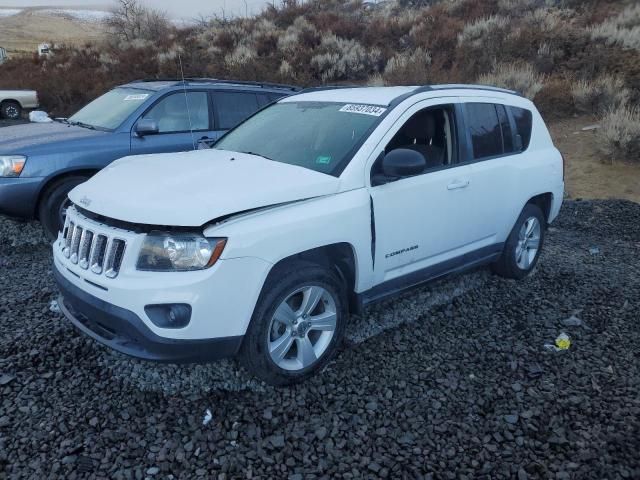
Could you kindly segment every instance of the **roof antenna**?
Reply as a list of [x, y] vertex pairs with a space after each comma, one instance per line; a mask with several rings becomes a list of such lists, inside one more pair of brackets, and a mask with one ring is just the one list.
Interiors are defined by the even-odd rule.
[[191, 118], [188, 100], [187, 94], [186, 85], [183, 69], [183, 67], [180, 54], [178, 54], [179, 62], [184, 94], [187, 113], [189, 125], [190, 133], [192, 142], [193, 150], [196, 150], [196, 145]]

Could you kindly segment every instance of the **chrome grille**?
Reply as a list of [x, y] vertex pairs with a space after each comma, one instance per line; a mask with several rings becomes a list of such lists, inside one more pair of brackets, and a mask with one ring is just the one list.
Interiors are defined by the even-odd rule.
[[91, 225], [82, 225], [82, 219], [71, 220], [67, 217], [60, 244], [64, 256], [69, 259], [71, 263], [76, 264], [83, 269], [90, 270], [97, 275], [103, 274], [108, 278], [116, 278], [119, 272], [126, 248], [126, 240], [95, 231]]

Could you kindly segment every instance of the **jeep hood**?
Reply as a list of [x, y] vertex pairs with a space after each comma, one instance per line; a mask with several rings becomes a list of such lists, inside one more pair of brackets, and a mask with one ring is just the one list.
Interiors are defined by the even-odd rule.
[[269, 160], [253, 155], [220, 150], [200, 150], [190, 152], [126, 157], [112, 163], [89, 180], [71, 191], [69, 197], [73, 203], [91, 212], [110, 218], [139, 224], [199, 227], [216, 218], [257, 208], [336, 193], [341, 181], [335, 177], [300, 167]]

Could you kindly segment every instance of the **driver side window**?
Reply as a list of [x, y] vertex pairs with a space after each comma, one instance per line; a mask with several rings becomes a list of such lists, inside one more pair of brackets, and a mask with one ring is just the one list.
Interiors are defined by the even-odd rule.
[[204, 131], [209, 130], [209, 109], [208, 94], [205, 92], [180, 92], [168, 95], [155, 104], [142, 118], [155, 120], [159, 128], [159, 133], [176, 133], [194, 131]]
[[[420, 154], [425, 160], [425, 172], [457, 163], [455, 143], [455, 121], [453, 105], [442, 105], [421, 110], [412, 115], [398, 131], [384, 149], [384, 156], [394, 150], [401, 149], [412, 150]], [[382, 157], [374, 165], [372, 169], [372, 184], [379, 184], [384, 176], [382, 169]], [[377, 181], [373, 182], [374, 176]]]

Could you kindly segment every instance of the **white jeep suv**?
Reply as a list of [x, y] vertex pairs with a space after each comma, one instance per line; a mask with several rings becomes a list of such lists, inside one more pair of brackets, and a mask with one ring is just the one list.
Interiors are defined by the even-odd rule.
[[118, 351], [145, 359], [176, 362], [209, 360], [236, 355], [249, 371], [271, 384], [285, 384], [301, 380], [323, 367], [336, 352], [350, 313], [359, 312], [363, 306], [440, 276], [488, 263], [499, 275], [519, 279], [531, 272], [539, 257], [547, 225], [557, 216], [563, 197], [563, 161], [533, 103], [511, 91], [482, 86], [439, 85], [418, 87], [312, 89], [281, 100], [260, 111], [223, 137], [211, 150], [122, 158], [73, 190], [64, 228], [53, 247], [55, 276], [62, 292], [59, 304], [66, 317], [84, 333]]

